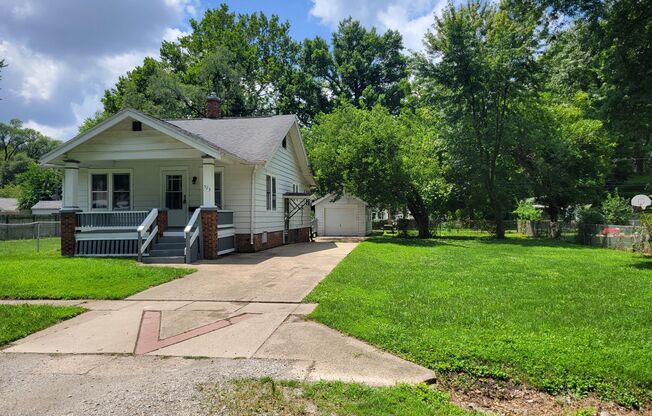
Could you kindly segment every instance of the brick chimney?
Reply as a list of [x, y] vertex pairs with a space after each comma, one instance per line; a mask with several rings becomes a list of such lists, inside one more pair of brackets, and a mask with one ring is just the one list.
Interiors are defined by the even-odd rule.
[[207, 110], [206, 114], [208, 118], [215, 119], [220, 118], [221, 112], [221, 99], [217, 96], [215, 92], [212, 92], [207, 98]]

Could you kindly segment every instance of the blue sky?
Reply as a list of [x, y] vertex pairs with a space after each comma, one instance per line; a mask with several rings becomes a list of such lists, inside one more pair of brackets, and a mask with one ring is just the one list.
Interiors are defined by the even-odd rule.
[[[189, 18], [200, 19], [205, 9], [217, 7], [224, 1], [188, 0], [0, 0], [3, 16], [0, 20], [0, 59], [4, 58], [9, 66], [3, 70], [0, 85], [0, 121], [7, 122], [13, 118], [19, 118], [29, 126], [57, 139], [66, 140], [74, 136], [78, 125], [101, 107], [100, 99], [104, 90], [112, 86], [122, 74], [142, 62], [145, 56], [157, 56], [161, 40], [173, 40], [187, 32]], [[292, 36], [299, 40], [318, 35], [328, 39], [339, 21], [349, 16], [361, 21], [367, 27], [375, 27], [382, 32], [390, 28], [401, 32], [407, 49], [420, 49], [423, 35], [433, 22], [433, 13], [439, 13], [446, 2], [440, 0], [226, 0], [231, 10], [244, 13], [263, 11], [266, 15], [277, 14], [283, 20], [290, 21]]]

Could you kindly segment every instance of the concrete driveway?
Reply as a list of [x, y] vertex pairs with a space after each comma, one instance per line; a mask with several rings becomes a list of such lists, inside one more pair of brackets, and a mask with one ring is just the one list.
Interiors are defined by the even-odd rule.
[[78, 354], [132, 354], [136, 356], [199, 357], [285, 361], [292, 369], [291, 373], [304, 380], [335, 380], [364, 382], [375, 385], [391, 385], [397, 382], [419, 382], [435, 376], [431, 371], [376, 349], [360, 341], [305, 318], [317, 305], [300, 302], [358, 243], [332, 240], [284, 246], [258, 253], [232, 255], [213, 262], [196, 265], [198, 273], [152, 288], [122, 301], [63, 301], [67, 304], [77, 304], [88, 309], [86, 313], [15, 342], [4, 349], [3, 353]]
[[198, 268], [198, 272], [185, 278], [173, 281], [141, 292], [129, 298], [131, 300], [175, 300], [243, 302], [299, 302], [359, 243], [355, 242], [323, 241], [288, 245], [256, 253], [247, 253], [231, 255], [214, 261], [191, 266]]

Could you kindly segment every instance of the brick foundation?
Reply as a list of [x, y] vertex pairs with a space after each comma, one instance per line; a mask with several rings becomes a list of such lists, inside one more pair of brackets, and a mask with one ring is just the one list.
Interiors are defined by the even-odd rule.
[[168, 226], [168, 210], [166, 209], [159, 209], [158, 211], [157, 222], [158, 230], [159, 234], [161, 234], [167, 230]]
[[74, 256], [76, 243], [75, 239], [76, 219], [76, 213], [81, 210], [62, 210], [60, 215], [61, 227], [61, 256]]
[[307, 228], [302, 228], [289, 230], [288, 235], [288, 243], [295, 243], [310, 242], [310, 227], [305, 227]]
[[218, 215], [217, 208], [201, 208], [202, 244], [203, 242], [202, 248], [203, 250], [202, 255], [203, 259], [211, 260], [217, 258], [218, 245], [217, 244], [217, 233]]
[[[262, 243], [262, 233], [254, 234], [254, 245], [250, 243], [250, 234], [236, 234], [235, 238], [236, 252], [255, 252], [283, 245], [283, 231], [267, 232], [267, 243]], [[288, 243], [310, 242], [310, 227], [295, 229], [289, 230], [288, 237]]]

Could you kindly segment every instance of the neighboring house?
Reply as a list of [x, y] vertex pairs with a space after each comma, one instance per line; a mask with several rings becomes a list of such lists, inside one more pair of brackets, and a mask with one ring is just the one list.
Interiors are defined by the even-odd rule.
[[367, 203], [356, 197], [345, 194], [337, 200], [334, 195], [330, 194], [319, 199], [313, 202], [315, 209], [315, 217], [317, 221], [318, 235], [327, 236], [364, 236], [372, 232], [371, 211]]
[[15, 198], [0, 198], [0, 214], [6, 215], [9, 214], [19, 214], [18, 204], [18, 200]]
[[208, 101], [208, 118], [196, 119], [159, 120], [132, 109], [124, 110], [44, 156], [41, 161], [44, 166], [64, 169], [62, 220], [62, 255], [124, 256], [155, 257], [165, 261], [189, 261], [198, 255], [208, 260], [233, 251], [250, 252], [298, 241], [308, 241], [310, 233], [310, 188], [315, 186], [295, 115], [242, 118], [220, 118], [220, 100], [212, 95]]
[[[390, 216], [393, 220], [402, 219], [403, 217], [403, 213], [401, 212], [396, 213], [392, 215], [390, 215], [390, 211], [388, 210], [380, 210], [378, 211], [372, 211], [372, 220], [390, 220]], [[406, 219], [410, 219], [408, 220], [414, 219], [412, 215], [408, 212]]]
[[62, 201], [58, 200], [59, 201], [50, 201], [42, 200], [37, 202], [34, 206], [31, 207], [31, 211], [32, 215], [37, 216], [46, 216], [55, 214], [59, 214], [62, 207]]
[[381, 220], [388, 220], [389, 218], [389, 211], [387, 210], [379, 210], [375, 211], [372, 211], [372, 221]]

